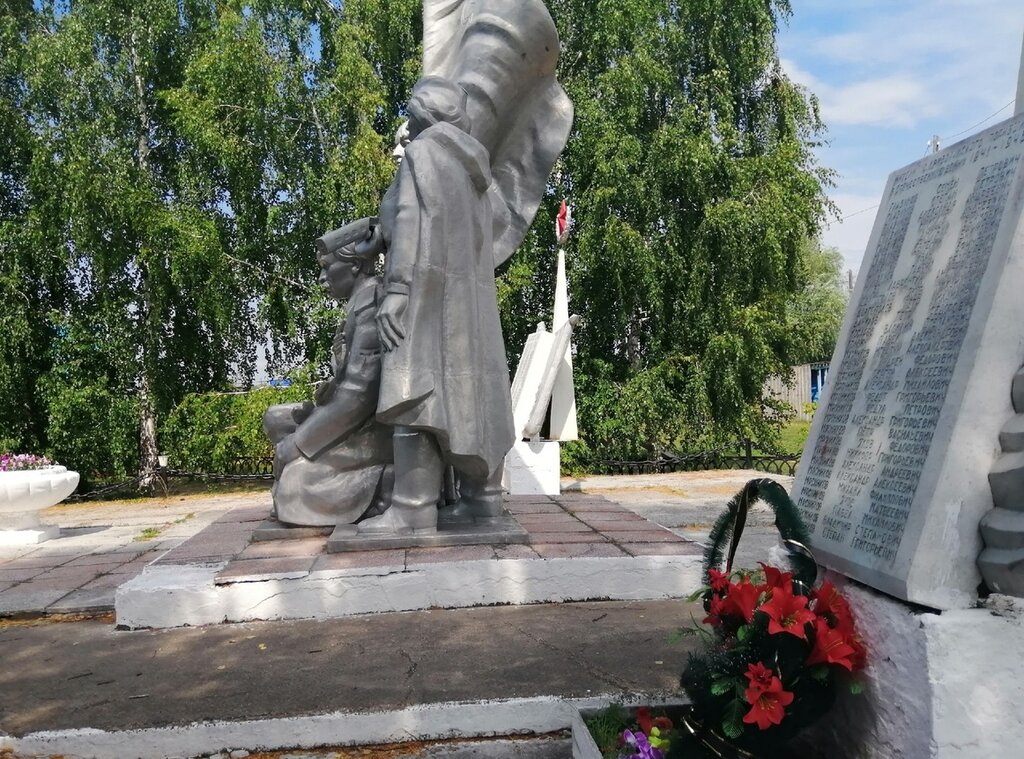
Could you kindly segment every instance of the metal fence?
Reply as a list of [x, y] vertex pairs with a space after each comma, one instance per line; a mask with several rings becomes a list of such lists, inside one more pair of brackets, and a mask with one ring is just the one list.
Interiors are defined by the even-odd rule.
[[[601, 460], [593, 462], [592, 469], [599, 474], [620, 474], [625, 475], [730, 469], [746, 469], [781, 475], [794, 475], [800, 459], [800, 455], [768, 455], [756, 453], [758, 446], [749, 440], [739, 444], [712, 451], [688, 453], [664, 456], [653, 460]], [[167, 469], [164, 476], [219, 481], [273, 479], [273, 457], [248, 457], [232, 459], [217, 472], [207, 472]]]
[[228, 460], [225, 466], [220, 467], [221, 471], [213, 472], [192, 471], [179, 469], [166, 469], [163, 474], [169, 478], [185, 478], [218, 481], [263, 480], [273, 480], [273, 467], [274, 459], [270, 457], [241, 457]]
[[[794, 475], [800, 459], [799, 455], [771, 455], [755, 454], [756, 445], [749, 440], [737, 445], [713, 451], [669, 455], [650, 460], [601, 460], [593, 462], [589, 468], [595, 474], [631, 475], [730, 469], [745, 469], [780, 475]], [[165, 482], [172, 479], [189, 479], [216, 482], [273, 481], [273, 457], [242, 457], [229, 460], [219, 471], [211, 472], [172, 468], [159, 469], [156, 473], [158, 478]], [[108, 478], [94, 477], [93, 482], [100, 486], [94, 490], [71, 496], [68, 501], [85, 501], [130, 494], [140, 481], [140, 476], [111, 484]]]
[[754, 454], [758, 446], [750, 440], [742, 443], [713, 451], [666, 455], [657, 459], [637, 461], [617, 460], [602, 460], [594, 463], [594, 473], [628, 475], [731, 469], [747, 469], [773, 474], [794, 476], [800, 459], [800, 455], [776, 455]]

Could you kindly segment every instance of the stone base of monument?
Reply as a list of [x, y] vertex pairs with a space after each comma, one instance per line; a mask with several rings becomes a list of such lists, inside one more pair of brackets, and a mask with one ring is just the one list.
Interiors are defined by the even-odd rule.
[[828, 579], [836, 583], [851, 602], [869, 654], [863, 695], [844, 694], [823, 722], [806, 739], [826, 756], [868, 756], [877, 759], [904, 757], [948, 758], [1018, 756], [1024, 739], [1024, 714], [1019, 707], [1024, 700], [1024, 601], [993, 595], [982, 608], [932, 612], [910, 606], [830, 573]]
[[560, 443], [556, 441], [521, 441], [516, 442], [506, 457], [503, 479], [503, 488], [512, 495], [549, 495], [556, 496], [560, 494]]
[[269, 507], [234, 510], [159, 559], [116, 590], [115, 607], [118, 625], [128, 628], [157, 628], [276, 619], [329, 618], [370, 613], [494, 605], [597, 600], [638, 600], [685, 597], [699, 585], [703, 548], [603, 497], [568, 493], [558, 497], [509, 497], [505, 503], [529, 544], [501, 542], [467, 545], [384, 547], [338, 552], [330, 552], [324, 535], [286, 540], [255, 540], [255, 532], [264, 528]]
[[425, 547], [528, 544], [530, 535], [507, 510], [502, 516], [468, 522], [464, 521], [446, 520], [443, 515], [439, 518], [436, 532], [419, 532], [407, 534], [360, 534], [356, 525], [342, 525], [335, 528], [327, 541], [327, 551], [331, 553]]
[[0, 547], [34, 545], [59, 537], [61, 529], [57, 526], [39, 524], [35, 528], [10, 530], [0, 528]]
[[257, 542], [281, 540], [289, 540], [330, 536], [336, 526], [306, 527], [288, 525], [279, 521], [273, 517], [268, 517], [255, 530], [252, 535], [252, 541]]

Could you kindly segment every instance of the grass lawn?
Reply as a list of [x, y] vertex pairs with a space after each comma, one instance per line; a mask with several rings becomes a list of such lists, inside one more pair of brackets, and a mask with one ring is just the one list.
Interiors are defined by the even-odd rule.
[[807, 421], [794, 420], [782, 429], [779, 440], [780, 447], [785, 452], [792, 455], [800, 455], [802, 451], [810, 430], [811, 422]]

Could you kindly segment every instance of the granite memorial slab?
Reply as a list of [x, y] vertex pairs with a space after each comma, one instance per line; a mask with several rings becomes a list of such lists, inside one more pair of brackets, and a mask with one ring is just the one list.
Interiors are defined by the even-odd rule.
[[900, 599], [940, 609], [972, 606], [981, 580], [975, 561], [981, 546], [978, 522], [993, 505], [987, 476], [999, 454], [1001, 429], [1012, 415], [1010, 383], [1024, 359], [1024, 232], [1021, 223], [1024, 189], [1024, 113], [1019, 115], [890, 175], [861, 272], [833, 360], [830, 381], [814, 421], [795, 484], [794, 496], [810, 531], [815, 554], [823, 564]]

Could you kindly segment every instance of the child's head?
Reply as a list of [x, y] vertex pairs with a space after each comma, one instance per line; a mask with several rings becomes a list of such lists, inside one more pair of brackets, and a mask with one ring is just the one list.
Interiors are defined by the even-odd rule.
[[[318, 260], [321, 268], [320, 281], [336, 300], [344, 300], [350, 297], [356, 283], [362, 276], [371, 276], [374, 272], [375, 257], [369, 246], [360, 246], [356, 241], [346, 245], [331, 253], [318, 255]], [[357, 251], [360, 247], [364, 247], [367, 252], [361, 254]]]

